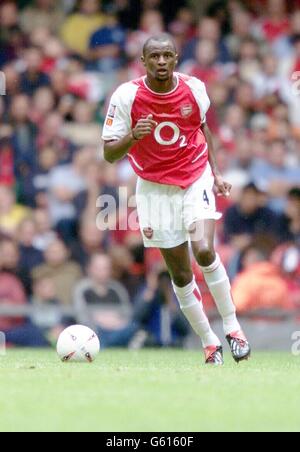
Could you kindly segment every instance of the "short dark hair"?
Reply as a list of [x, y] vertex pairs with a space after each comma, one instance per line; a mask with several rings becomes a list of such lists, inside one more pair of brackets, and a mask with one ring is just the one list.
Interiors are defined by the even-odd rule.
[[148, 48], [152, 42], [170, 42], [174, 48], [174, 50], [177, 54], [177, 50], [175, 42], [173, 38], [170, 34], [166, 33], [160, 33], [162, 34], [154, 35], [147, 39], [143, 47], [143, 55], [145, 56], [146, 53]]
[[252, 181], [243, 187], [243, 188], [242, 192], [244, 193], [250, 191], [254, 192], [258, 194], [265, 193], [266, 191], [265, 187], [262, 186], [258, 184], [253, 181]]
[[300, 35], [299, 33], [295, 33], [297, 34], [292, 35], [291, 40], [292, 44], [295, 45], [299, 43], [300, 41]]
[[300, 187], [293, 187], [288, 193], [288, 197], [292, 199], [300, 201]]

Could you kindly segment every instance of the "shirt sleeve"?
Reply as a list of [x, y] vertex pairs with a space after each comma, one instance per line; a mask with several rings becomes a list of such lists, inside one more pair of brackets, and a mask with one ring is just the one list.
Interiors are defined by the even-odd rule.
[[117, 140], [122, 138], [126, 136], [131, 130], [131, 126], [132, 122], [131, 117], [131, 109], [133, 101], [130, 89], [124, 90], [124, 86], [121, 86], [112, 96], [110, 102], [104, 125], [102, 134], [102, 138], [104, 141]]
[[203, 125], [206, 121], [206, 115], [211, 103], [207, 93], [206, 88], [204, 83], [198, 79], [194, 77], [191, 77], [187, 82], [187, 83], [191, 90], [196, 100], [200, 110], [202, 123]]

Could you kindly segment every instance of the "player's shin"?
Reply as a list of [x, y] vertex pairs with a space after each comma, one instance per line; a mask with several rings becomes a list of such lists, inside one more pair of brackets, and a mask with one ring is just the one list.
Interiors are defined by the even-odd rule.
[[211, 346], [220, 346], [220, 341], [211, 328], [207, 317], [204, 311], [200, 292], [194, 278], [193, 281], [186, 286], [181, 288], [176, 286], [173, 282], [173, 287], [183, 313], [191, 325], [196, 334], [200, 337], [204, 348]]
[[217, 306], [219, 312], [222, 317], [225, 335], [227, 335], [235, 331], [239, 331], [241, 328], [236, 316], [236, 310], [231, 293], [231, 285], [225, 268], [220, 259], [219, 255], [217, 255], [215, 262], [211, 265], [207, 267], [201, 267], [207, 284]]

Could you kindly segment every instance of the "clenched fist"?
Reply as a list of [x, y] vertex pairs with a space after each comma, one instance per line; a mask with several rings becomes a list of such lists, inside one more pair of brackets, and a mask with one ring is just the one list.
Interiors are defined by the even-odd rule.
[[137, 123], [135, 127], [132, 131], [133, 138], [136, 140], [140, 140], [147, 136], [151, 134], [153, 130], [157, 127], [158, 123], [157, 122], [153, 120], [153, 115], [151, 114], [145, 119], [140, 119]]

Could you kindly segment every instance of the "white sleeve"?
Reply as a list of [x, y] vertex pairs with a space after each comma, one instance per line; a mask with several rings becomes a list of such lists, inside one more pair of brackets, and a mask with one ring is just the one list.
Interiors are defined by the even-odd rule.
[[127, 83], [120, 86], [114, 93], [111, 98], [110, 103], [103, 128], [102, 137], [103, 141], [117, 140], [123, 138], [130, 132], [132, 123], [131, 116], [131, 111], [132, 107], [138, 87], [131, 83]]
[[206, 122], [206, 115], [211, 103], [207, 93], [206, 88], [204, 83], [198, 79], [194, 77], [191, 77], [186, 83], [190, 88], [196, 100], [200, 110], [201, 114], [201, 116], [202, 124]]

